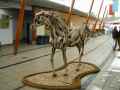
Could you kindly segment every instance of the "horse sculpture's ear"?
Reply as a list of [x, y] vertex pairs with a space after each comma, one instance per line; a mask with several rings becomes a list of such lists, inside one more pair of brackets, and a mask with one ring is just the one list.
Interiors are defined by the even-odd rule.
[[46, 13], [42, 12], [42, 16], [43, 15]]
[[51, 10], [49, 13], [50, 16], [53, 16], [54, 14], [53, 10], [52, 12]]

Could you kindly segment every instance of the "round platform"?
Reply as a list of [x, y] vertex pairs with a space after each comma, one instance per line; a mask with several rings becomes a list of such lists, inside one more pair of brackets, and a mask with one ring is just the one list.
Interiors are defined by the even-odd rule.
[[66, 70], [64, 66], [56, 70], [57, 75], [58, 75], [57, 77], [53, 77], [52, 74], [52, 72], [51, 71], [38, 73], [32, 74], [25, 77], [24, 76], [23, 83], [26, 85], [32, 86], [33, 87], [45, 89], [52, 90], [66, 90], [79, 89], [81, 85], [80, 84], [80, 79], [85, 76], [90, 74], [99, 72], [100, 71], [99, 68], [92, 64], [84, 62], [82, 62], [79, 68], [79, 71], [76, 71], [76, 69], [78, 66], [78, 62], [70, 62], [67, 67], [68, 73], [67, 71], [68, 76], [64, 76], [65, 70]]

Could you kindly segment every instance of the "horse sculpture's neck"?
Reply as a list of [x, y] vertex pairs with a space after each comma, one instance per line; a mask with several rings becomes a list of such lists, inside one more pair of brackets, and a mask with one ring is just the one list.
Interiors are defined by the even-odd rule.
[[50, 31], [50, 42], [53, 46], [54, 47], [60, 48], [64, 47], [67, 41], [67, 36], [68, 38], [67, 34], [68, 36], [67, 32], [68, 34], [68, 29], [65, 23], [65, 22], [60, 19], [56, 17], [51, 16], [50, 18], [49, 16], [49, 23], [48, 23]]

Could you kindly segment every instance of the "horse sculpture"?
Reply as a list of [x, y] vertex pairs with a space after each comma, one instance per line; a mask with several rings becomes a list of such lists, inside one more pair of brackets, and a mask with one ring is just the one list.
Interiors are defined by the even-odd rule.
[[[53, 77], [56, 77], [57, 75], [55, 71], [54, 64], [54, 56], [56, 49], [61, 49], [63, 57], [64, 65], [67, 66], [68, 64], [67, 65], [66, 51], [66, 47], [71, 47], [76, 46], [78, 48], [79, 54], [79, 65], [77, 66], [80, 66], [81, 58], [83, 56], [84, 46], [84, 42], [86, 39], [88, 35], [89, 30], [90, 31], [86, 24], [84, 24], [81, 26], [83, 27], [75, 30], [70, 30], [68, 26], [67, 25], [64, 20], [56, 16], [54, 15], [56, 14], [51, 13], [41, 12], [36, 18], [36, 24], [41, 25], [43, 25], [44, 24], [47, 30], [48, 29], [50, 32], [50, 42], [52, 46], [51, 62], [53, 74]], [[67, 76], [67, 67], [64, 75]], [[78, 67], [76, 70], [79, 71]]]

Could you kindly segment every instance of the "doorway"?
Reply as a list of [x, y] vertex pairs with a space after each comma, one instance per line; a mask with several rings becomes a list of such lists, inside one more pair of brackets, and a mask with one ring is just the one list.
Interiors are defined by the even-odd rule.
[[26, 38], [25, 42], [26, 40], [26, 44], [31, 44], [31, 38], [30, 40], [31, 36], [30, 33], [31, 35], [30, 30], [30, 23], [26, 23], [26, 36], [25, 36]]

